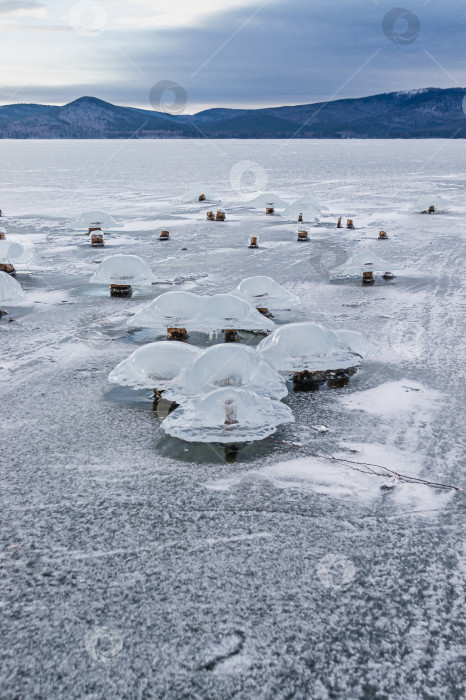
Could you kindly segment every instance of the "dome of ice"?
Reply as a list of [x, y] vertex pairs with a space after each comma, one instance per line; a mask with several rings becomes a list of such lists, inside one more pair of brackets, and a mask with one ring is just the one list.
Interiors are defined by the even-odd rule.
[[19, 243], [6, 240], [0, 240], [0, 263], [5, 264], [26, 264], [30, 262], [33, 256], [32, 252]]
[[27, 297], [20, 284], [10, 275], [2, 271], [0, 274], [0, 302], [8, 302], [12, 303], [25, 301]]
[[442, 198], [433, 194], [431, 195], [423, 195], [417, 200], [415, 204], [410, 207], [408, 211], [415, 213], [420, 213], [427, 212], [430, 206], [435, 206], [435, 213], [445, 212], [449, 211], [453, 205], [451, 201]]
[[235, 296], [227, 294], [222, 294], [211, 296], [199, 296], [190, 292], [174, 291], [164, 293], [140, 311], [130, 320], [129, 325], [135, 327], [147, 327], [153, 329], [160, 334], [165, 334], [168, 327], [176, 327], [185, 328], [189, 331], [210, 332], [229, 329], [267, 331], [275, 329], [275, 324], [261, 314], [246, 301]]
[[162, 427], [167, 434], [189, 442], [237, 443], [263, 439], [275, 432], [279, 424], [295, 422], [290, 408], [280, 402], [245, 389], [235, 388], [221, 388], [201, 397], [185, 401], [162, 422]]
[[204, 194], [205, 198], [201, 203], [216, 202], [220, 202], [218, 195], [211, 190], [210, 187], [206, 187], [202, 185], [197, 185], [189, 190], [182, 198], [181, 202], [190, 203], [199, 203], [199, 197]]
[[310, 222], [317, 223], [321, 220], [322, 214], [322, 210], [318, 204], [314, 204], [310, 202], [301, 203], [299, 199], [298, 201], [290, 205], [282, 212], [282, 217], [290, 221], [298, 221], [299, 214], [302, 214], [304, 222]]
[[185, 343], [174, 341], [160, 341], [142, 346], [119, 364], [110, 374], [108, 378], [109, 382], [123, 386], [129, 386], [135, 389], [152, 389], [165, 390], [180, 374], [188, 366], [199, 356], [201, 350]]
[[91, 284], [144, 285], [150, 285], [154, 280], [154, 276], [148, 264], [141, 257], [134, 255], [130, 255], [118, 254], [104, 259], [90, 280]]
[[359, 357], [347, 347], [341, 343], [334, 332], [318, 324], [307, 322], [290, 324], [281, 327], [258, 344], [257, 351], [278, 371], [290, 372], [311, 371], [325, 371], [351, 367], [359, 364]]
[[251, 391], [277, 399], [281, 399], [288, 393], [285, 381], [259, 354], [255, 349], [245, 345], [235, 344], [210, 346], [191, 363], [179, 378], [172, 383], [167, 394], [166, 398], [178, 402], [185, 397], [199, 396], [223, 387], [231, 387], [246, 388]]
[[366, 252], [355, 254], [342, 265], [330, 271], [330, 279], [358, 277], [362, 276], [363, 272], [372, 272], [376, 274], [380, 274], [397, 269], [401, 269], [401, 266], [392, 263], [381, 258], [374, 253]]
[[346, 346], [353, 352], [359, 355], [363, 358], [371, 358], [376, 357], [379, 353], [378, 351], [371, 341], [363, 334], [359, 332], [350, 330], [336, 330], [334, 332], [341, 344]]
[[255, 276], [243, 280], [231, 293], [245, 299], [253, 306], [266, 308], [271, 311], [277, 311], [294, 307], [300, 303], [299, 297], [289, 292], [271, 278], [267, 276]]
[[260, 209], [268, 207], [282, 208], [286, 207], [290, 204], [277, 195], [273, 193], [265, 192], [250, 200], [246, 202], [246, 206], [254, 208], [260, 208]]
[[101, 227], [112, 228], [123, 226], [121, 225], [108, 213], [101, 211], [88, 211], [80, 214], [72, 223], [75, 228], [89, 227], [94, 224]]

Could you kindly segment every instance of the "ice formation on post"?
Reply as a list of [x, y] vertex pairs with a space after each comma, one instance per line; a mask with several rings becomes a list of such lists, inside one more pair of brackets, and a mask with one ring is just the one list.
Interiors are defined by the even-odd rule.
[[[306, 201], [296, 200], [298, 201], [290, 205], [283, 211], [282, 216], [289, 221], [295, 221], [315, 223], [319, 223], [322, 217], [322, 211], [323, 211], [319, 205], [310, 201]], [[301, 198], [307, 200], [309, 198]]]
[[281, 400], [288, 393], [285, 381], [259, 354], [256, 350], [248, 346], [239, 344], [214, 345], [203, 351], [170, 386], [166, 398], [179, 403], [185, 397], [191, 397], [203, 395], [222, 387], [233, 387], [244, 388], [262, 395]]
[[422, 195], [409, 209], [410, 212], [415, 213], [444, 213], [450, 210], [452, 206], [452, 202], [446, 199], [444, 199], [434, 194], [430, 195]]
[[353, 352], [359, 355], [363, 358], [372, 358], [380, 354], [371, 341], [363, 334], [359, 332], [350, 330], [337, 330], [332, 332], [334, 332], [341, 344], [346, 346]]
[[93, 284], [110, 285], [150, 285], [154, 280], [154, 276], [148, 264], [141, 257], [134, 255], [130, 255], [118, 254], [105, 258], [89, 281]]
[[401, 266], [392, 263], [381, 258], [373, 253], [367, 252], [363, 252], [355, 255], [350, 258], [342, 265], [337, 267], [330, 271], [330, 279], [343, 279], [347, 278], [360, 277], [365, 273], [380, 274], [382, 275], [391, 270], [397, 269], [401, 269]]
[[5, 272], [0, 272], [0, 303], [6, 302], [15, 303], [26, 301], [27, 297], [20, 284], [15, 279]]
[[219, 202], [221, 201], [216, 193], [213, 192], [210, 188], [200, 184], [193, 187], [182, 197], [181, 201], [185, 203], [198, 203]]
[[0, 263], [13, 265], [20, 264], [26, 264], [31, 261], [33, 256], [32, 252], [19, 243], [6, 240], [0, 240]]
[[152, 329], [161, 335], [166, 333], [169, 327], [175, 327], [195, 331], [210, 333], [220, 330], [268, 331], [275, 329], [275, 324], [261, 314], [246, 301], [235, 296], [227, 294], [222, 294], [211, 296], [199, 296], [190, 292], [174, 291], [164, 293], [140, 311], [130, 320], [129, 325], [135, 327], [146, 327]]
[[220, 443], [229, 444], [263, 439], [275, 432], [279, 425], [294, 422], [294, 418], [290, 408], [280, 402], [258, 394], [246, 389], [229, 387], [218, 389], [204, 396], [185, 401], [161, 423], [163, 430], [169, 435], [190, 442]]
[[346, 346], [342, 344], [334, 332], [318, 324], [307, 322], [290, 324], [280, 327], [269, 336], [261, 341], [257, 347], [257, 351], [278, 371], [289, 372], [301, 372], [305, 371], [314, 372], [353, 367], [359, 364], [360, 358]]
[[278, 311], [291, 308], [299, 305], [300, 301], [299, 297], [289, 292], [271, 278], [267, 276], [255, 276], [243, 280], [231, 293], [245, 299], [257, 308], [264, 308], [270, 311]]
[[98, 227], [113, 228], [122, 226], [109, 214], [105, 212], [95, 210], [97, 211], [89, 211], [81, 213], [72, 223], [74, 228], [86, 228], [94, 225]]
[[164, 392], [172, 383], [200, 354], [201, 350], [185, 343], [176, 341], [171, 342], [165, 341], [160, 341], [142, 346], [119, 364], [110, 374], [108, 379], [111, 383], [136, 389], [156, 389]]
[[246, 202], [246, 206], [253, 208], [262, 209], [267, 207], [282, 208], [288, 207], [289, 203], [277, 195], [269, 192], [265, 192], [250, 200]]

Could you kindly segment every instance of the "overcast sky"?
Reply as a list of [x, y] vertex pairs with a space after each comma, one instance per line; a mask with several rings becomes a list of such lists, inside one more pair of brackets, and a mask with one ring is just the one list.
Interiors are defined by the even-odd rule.
[[150, 108], [150, 88], [161, 81], [174, 81], [187, 92], [186, 114], [214, 106], [250, 107], [305, 103], [432, 86], [466, 86], [466, 0], [398, 0], [405, 11], [391, 12], [398, 5], [391, 0], [102, 0], [0, 0], [1, 49], [0, 104], [31, 102], [62, 104], [87, 94], [119, 104]]

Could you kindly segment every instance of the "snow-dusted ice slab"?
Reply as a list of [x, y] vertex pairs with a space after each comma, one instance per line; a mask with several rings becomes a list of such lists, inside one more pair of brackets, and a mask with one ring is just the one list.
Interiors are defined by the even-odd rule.
[[113, 228], [122, 226], [111, 215], [103, 211], [94, 210], [81, 213], [71, 224], [75, 228], [89, 227], [93, 224], [107, 228]]
[[428, 212], [430, 207], [434, 205], [435, 213], [442, 213], [450, 211], [453, 205], [451, 201], [438, 196], [434, 194], [422, 195], [409, 209], [410, 212], [415, 213], [423, 213]]
[[294, 418], [290, 408], [280, 402], [242, 388], [221, 388], [201, 397], [186, 401], [170, 414], [162, 424], [163, 431], [172, 436], [190, 442], [222, 443], [226, 444], [261, 440], [274, 433], [279, 425], [294, 422]]
[[260, 209], [267, 207], [283, 208], [287, 207], [289, 203], [276, 194], [269, 192], [265, 192], [250, 200], [246, 201], [246, 206], [248, 207]]
[[402, 266], [393, 263], [386, 260], [371, 252], [360, 252], [351, 257], [342, 265], [330, 270], [330, 279], [343, 279], [348, 278], [361, 277], [364, 272], [371, 272], [374, 274], [383, 274], [386, 272], [391, 272], [402, 269]]
[[165, 398], [178, 402], [185, 397], [201, 396], [219, 388], [228, 387], [245, 388], [256, 393], [278, 399], [283, 398], [288, 393], [285, 381], [259, 354], [256, 350], [248, 346], [237, 344], [228, 344], [209, 347], [196, 358], [191, 365], [187, 367], [183, 374], [172, 383]]
[[188, 331], [211, 332], [230, 329], [250, 331], [270, 331], [275, 328], [275, 324], [261, 314], [246, 301], [235, 296], [227, 294], [222, 294], [211, 296], [199, 296], [189, 292], [176, 291], [164, 293], [140, 311], [130, 320], [129, 325], [133, 327], [145, 327], [150, 328], [160, 334], [165, 334], [168, 327], [178, 327], [187, 329]]
[[108, 378], [109, 382], [115, 384], [123, 386], [129, 386], [135, 389], [157, 389], [161, 391], [168, 388], [202, 351], [196, 347], [177, 341], [160, 341], [142, 346], [119, 364], [110, 374]]
[[90, 283], [95, 284], [139, 285], [150, 285], [154, 280], [154, 276], [150, 267], [143, 259], [135, 255], [128, 255], [118, 254], [104, 259], [90, 280]]
[[22, 244], [6, 240], [0, 240], [0, 263], [5, 264], [27, 264], [32, 261], [33, 255], [32, 251], [24, 247]]
[[16, 303], [25, 301], [27, 297], [19, 282], [10, 275], [4, 272], [0, 272], [0, 303], [5, 302]]
[[257, 350], [276, 370], [285, 372], [316, 371], [322, 371], [353, 367], [359, 364], [361, 358], [340, 342], [334, 332], [318, 324], [305, 322], [303, 323], [295, 323], [280, 327], [258, 345]]
[[277, 311], [292, 308], [299, 305], [300, 301], [299, 297], [289, 292], [271, 278], [267, 276], [255, 276], [243, 280], [231, 293], [245, 299], [251, 304], [257, 308], [266, 308], [270, 311]]

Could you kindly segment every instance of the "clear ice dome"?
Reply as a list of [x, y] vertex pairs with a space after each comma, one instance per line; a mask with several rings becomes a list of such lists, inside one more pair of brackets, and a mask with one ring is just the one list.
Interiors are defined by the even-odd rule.
[[268, 331], [275, 329], [275, 324], [261, 314], [245, 300], [229, 294], [221, 294], [210, 296], [200, 296], [190, 292], [174, 291], [162, 294], [147, 306], [139, 311], [129, 322], [129, 326], [151, 328], [159, 334], [165, 334], [168, 327], [175, 327], [184, 328], [190, 331], [196, 331], [210, 333], [215, 331], [231, 329], [242, 330]]
[[360, 358], [346, 346], [341, 343], [334, 332], [318, 324], [307, 322], [290, 324], [280, 327], [269, 336], [261, 341], [257, 347], [257, 351], [278, 371], [289, 372], [335, 370], [359, 365]]
[[299, 201], [290, 205], [283, 211], [282, 216], [289, 221], [297, 221], [300, 214], [303, 216], [303, 222], [318, 223], [320, 222], [322, 215], [322, 211], [320, 207], [309, 202], [307, 203], [301, 203]]
[[178, 402], [184, 397], [199, 396], [223, 387], [231, 387], [246, 388], [251, 391], [273, 398], [280, 399], [286, 396], [288, 392], [285, 381], [263, 358], [255, 349], [245, 345], [237, 344], [223, 344], [209, 347], [200, 354], [171, 385], [165, 398]]
[[154, 280], [154, 276], [150, 267], [143, 259], [135, 255], [128, 255], [118, 254], [105, 258], [89, 281], [93, 284], [104, 284], [108, 285], [112, 284], [123, 285], [151, 285]]
[[19, 243], [6, 240], [0, 240], [0, 263], [5, 264], [27, 264], [32, 260], [33, 256], [32, 252]]
[[96, 210], [97, 211], [89, 211], [81, 213], [71, 224], [76, 228], [89, 227], [93, 224], [103, 227], [110, 228], [121, 227], [122, 225], [117, 222], [112, 215], [105, 212]]
[[289, 202], [286, 201], [277, 195], [269, 192], [265, 192], [248, 201], [245, 203], [247, 207], [258, 208], [262, 209], [267, 207], [282, 208], [289, 206]]
[[202, 397], [184, 401], [181, 405], [162, 422], [162, 427], [168, 435], [190, 442], [221, 443], [226, 444], [261, 440], [274, 433], [279, 425], [294, 422], [294, 418], [289, 406], [265, 396], [261, 396], [249, 390], [240, 388], [220, 388]]
[[245, 299], [251, 304], [256, 307], [266, 308], [271, 311], [277, 311], [292, 308], [299, 305], [300, 301], [299, 297], [289, 292], [270, 277], [266, 276], [255, 276], [243, 280], [231, 293]]
[[359, 332], [350, 330], [341, 330], [333, 331], [342, 345], [346, 346], [353, 352], [359, 355], [363, 358], [373, 358], [379, 355], [379, 352], [372, 342], [363, 334]]
[[109, 375], [108, 382], [122, 386], [129, 386], [135, 389], [157, 389], [161, 391], [167, 389], [171, 384], [193, 361], [202, 351], [197, 348], [182, 342], [165, 340], [148, 344], [141, 347], [120, 363]]
[[10, 275], [2, 271], [0, 273], [0, 303], [4, 302], [8, 302], [12, 303], [25, 301], [27, 297], [19, 282]]
[[397, 269], [401, 269], [401, 267], [383, 259], [371, 252], [362, 252], [350, 257], [344, 264], [333, 269], [329, 272], [331, 280], [332, 279], [358, 277], [362, 276], [363, 272], [372, 272], [376, 274], [382, 274]]

